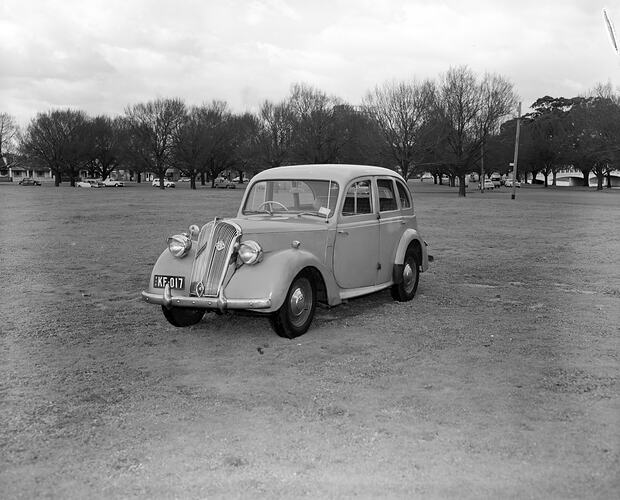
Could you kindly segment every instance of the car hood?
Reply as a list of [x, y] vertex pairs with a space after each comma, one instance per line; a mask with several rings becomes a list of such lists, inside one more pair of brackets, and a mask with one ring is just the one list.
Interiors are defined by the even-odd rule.
[[252, 239], [259, 243], [265, 252], [274, 251], [279, 249], [290, 248], [293, 241], [300, 241], [301, 247], [321, 253], [324, 249], [326, 244], [329, 225], [321, 218], [310, 216], [260, 216], [249, 218], [243, 218], [227, 219], [227, 221], [233, 222], [240, 226], [243, 233], [242, 240]]

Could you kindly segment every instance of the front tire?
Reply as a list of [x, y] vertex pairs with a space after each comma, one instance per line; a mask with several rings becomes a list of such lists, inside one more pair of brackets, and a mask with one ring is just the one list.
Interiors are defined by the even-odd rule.
[[404, 258], [402, 273], [402, 275], [399, 283], [392, 286], [391, 289], [391, 294], [393, 299], [400, 302], [404, 302], [412, 300], [416, 292], [418, 286], [420, 271], [420, 266], [416, 252], [412, 248], [408, 248]]
[[271, 326], [279, 336], [290, 339], [295, 338], [303, 334], [308, 330], [313, 318], [316, 307], [316, 285], [313, 279], [306, 273], [300, 273], [293, 281], [289, 289], [284, 302], [280, 309], [270, 317]]
[[176, 327], [185, 327], [193, 325], [200, 322], [205, 313], [205, 309], [187, 308], [181, 308], [177, 307], [167, 308], [162, 305], [162, 312], [169, 323]]

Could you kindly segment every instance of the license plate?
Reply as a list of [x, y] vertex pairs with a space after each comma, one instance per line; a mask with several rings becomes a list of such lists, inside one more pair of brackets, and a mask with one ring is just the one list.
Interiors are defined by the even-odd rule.
[[153, 288], [164, 288], [168, 283], [171, 289], [184, 289], [185, 285], [185, 278], [181, 276], [158, 275], [154, 275], [153, 280]]

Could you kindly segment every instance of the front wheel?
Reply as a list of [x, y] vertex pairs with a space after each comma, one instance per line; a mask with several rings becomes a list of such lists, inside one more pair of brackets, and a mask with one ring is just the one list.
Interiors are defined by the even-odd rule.
[[305, 333], [308, 329], [312, 321], [316, 307], [316, 286], [313, 280], [306, 273], [300, 273], [293, 281], [289, 289], [282, 307], [270, 317], [271, 326], [279, 336], [291, 339], [299, 336]]
[[200, 322], [205, 313], [205, 309], [189, 308], [181, 308], [177, 307], [167, 308], [162, 305], [162, 310], [165, 317], [169, 323], [176, 327], [187, 327], [196, 324]]
[[405, 254], [400, 282], [391, 287], [391, 294], [393, 299], [401, 302], [410, 301], [414, 296], [418, 286], [420, 270], [420, 266], [416, 254], [410, 247]]

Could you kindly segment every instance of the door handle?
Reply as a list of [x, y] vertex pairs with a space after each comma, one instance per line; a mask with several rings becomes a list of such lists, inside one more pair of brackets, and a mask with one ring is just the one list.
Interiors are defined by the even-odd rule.
[[345, 235], [345, 236], [349, 234], [348, 231], [342, 230], [338, 230], [337, 233], [340, 234]]

